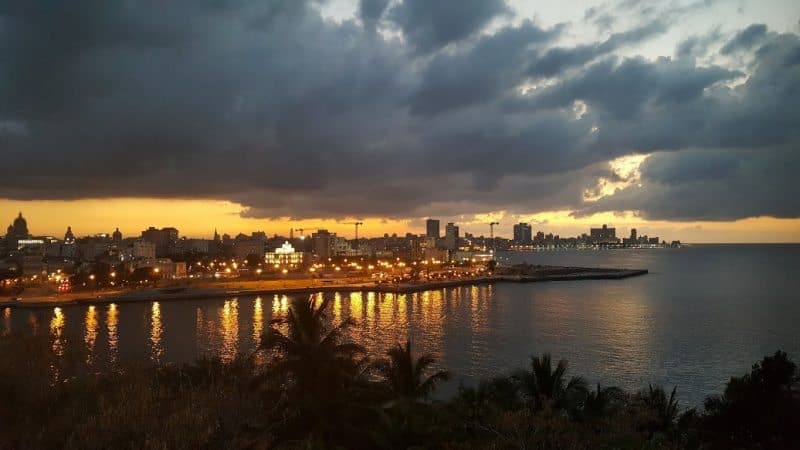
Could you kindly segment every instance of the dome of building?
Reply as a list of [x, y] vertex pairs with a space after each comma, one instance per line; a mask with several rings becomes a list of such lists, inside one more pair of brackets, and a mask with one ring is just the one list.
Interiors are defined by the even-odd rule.
[[12, 225], [8, 229], [8, 234], [17, 237], [26, 237], [29, 235], [27, 225], [27, 221], [23, 217], [21, 211], [15, 220], [14, 220]]
[[73, 231], [71, 230], [71, 226], [68, 226], [67, 230], [65, 234], [64, 241], [67, 243], [74, 243], [75, 241], [75, 237]]
[[23, 217], [21, 212], [20, 211], [18, 217], [14, 220], [13, 225], [15, 229], [15, 230], [19, 231], [24, 230], [27, 232], [27, 222]]

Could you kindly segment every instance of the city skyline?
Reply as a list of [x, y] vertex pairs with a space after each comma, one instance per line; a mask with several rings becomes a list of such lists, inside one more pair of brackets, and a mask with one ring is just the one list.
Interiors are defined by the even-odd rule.
[[[68, 228], [77, 237], [89, 237], [101, 234], [111, 235], [116, 229], [126, 237], [136, 237], [147, 228], [178, 228], [182, 237], [202, 239], [213, 239], [215, 232], [232, 236], [257, 232], [263, 232], [270, 236], [298, 237], [302, 235], [309, 236], [318, 230], [324, 229], [351, 240], [354, 236], [353, 222], [341, 221], [317, 221], [313, 226], [301, 221], [283, 222], [256, 220], [242, 223], [254, 228], [227, 229], [216, 225], [209, 232], [204, 226], [186, 227], [178, 226], [176, 221], [170, 221], [168, 214], [153, 222], [146, 222], [140, 219], [107, 228], [100, 227], [93, 221], [89, 225], [67, 218], [61, 218], [65, 225], [59, 230], [48, 224], [37, 223], [35, 214], [29, 233], [35, 236], [52, 236], [59, 240]], [[594, 215], [601, 220], [597, 222], [582, 220], [567, 227], [561, 226], [555, 227], [546, 222], [522, 219], [518, 221], [495, 225], [495, 237], [514, 240], [516, 225], [524, 223], [530, 226], [533, 234], [541, 232], [566, 238], [580, 236], [590, 229], [604, 225], [617, 228], [619, 236], [627, 236], [631, 230], [637, 230], [664, 237], [669, 241], [676, 240], [686, 243], [791, 243], [791, 240], [781, 240], [782, 234], [772, 234], [777, 239], [756, 241], [738, 241], [727, 239], [731, 232], [722, 228], [704, 230], [696, 228], [683, 229], [683, 234], [669, 234], [675, 230], [669, 227], [649, 226], [636, 221], [630, 222], [613, 215]], [[462, 235], [468, 233], [477, 236], [489, 237], [489, 222], [478, 220], [464, 222], [454, 219], [437, 217], [420, 219], [406, 222], [400, 221], [391, 224], [394, 228], [382, 228], [388, 225], [380, 220], [368, 221], [360, 226], [359, 237], [371, 239], [391, 235], [403, 236], [408, 233], [425, 237], [428, 231], [426, 221], [433, 220], [440, 224], [440, 237], [445, 238], [445, 224], [454, 223]], [[716, 236], [716, 240], [705, 241], [686, 239], [685, 235], [692, 236], [692, 231]], [[764, 233], [769, 231], [759, 227], [764, 221], [753, 222], [752, 233]], [[198, 218], [208, 219], [207, 209], [198, 213]], [[17, 212], [27, 220], [31, 219], [28, 214], [21, 210]], [[775, 220], [777, 230], [782, 225], [780, 220]], [[789, 228], [789, 236], [796, 230]], [[17, 214], [7, 219], [9, 223]], [[370, 227], [379, 227], [380, 232]], [[721, 223], [711, 223], [713, 227]]]
[[440, 3], [415, 0], [303, 0], [283, 3], [235, 2], [222, 8], [178, 2], [159, 13], [120, 4], [74, 9], [68, 3], [0, 11], [5, 28], [20, 36], [0, 50], [10, 60], [0, 72], [0, 143], [5, 161], [0, 172], [0, 212], [10, 216], [24, 210], [44, 234], [58, 234], [69, 225], [85, 235], [119, 228], [128, 234], [149, 225], [178, 227], [193, 236], [208, 237], [214, 227], [235, 233], [259, 230], [282, 234], [290, 228], [327, 228], [346, 235], [346, 222], [363, 221], [364, 236], [423, 231], [425, 217], [459, 223], [463, 231], [485, 235], [488, 222], [499, 222], [498, 233], [510, 236], [512, 224], [526, 220], [565, 236], [604, 222], [622, 229], [645, 228], [689, 242], [800, 242], [800, 202], [792, 194], [800, 161], [798, 134], [800, 113], [793, 92], [800, 76], [800, 4], [786, 0], [729, 2], [682, 0], [667, 4], [642, 0], [576, 1], [550, 5], [524, 0], [470, 0], [458, 16]]

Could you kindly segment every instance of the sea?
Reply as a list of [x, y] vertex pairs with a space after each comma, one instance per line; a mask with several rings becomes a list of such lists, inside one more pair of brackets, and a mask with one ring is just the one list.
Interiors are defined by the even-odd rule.
[[[632, 391], [658, 385], [676, 389], [683, 408], [700, 407], [707, 396], [721, 393], [730, 377], [745, 374], [760, 358], [781, 349], [800, 362], [800, 245], [708, 245], [675, 248], [536, 251], [498, 253], [498, 261], [509, 263], [648, 269], [648, 275], [619, 280], [595, 280], [530, 283], [499, 283], [448, 288], [404, 295], [369, 292], [329, 294], [332, 304], [329, 317], [334, 323], [351, 316], [356, 322], [348, 337], [365, 346], [370, 357], [380, 359], [391, 346], [411, 340], [413, 352], [433, 354], [437, 367], [450, 371], [453, 379], [439, 389], [436, 397], [445, 398], [455, 393], [459, 384], [472, 385], [482, 378], [508, 374], [518, 368], [529, 366], [531, 356], [546, 353], [568, 362], [568, 375], [582, 376], [590, 385], [617, 386]], [[286, 296], [246, 296], [230, 298], [67, 306], [41, 309], [5, 308], [0, 319], [0, 333], [48, 334], [54, 353], [63, 352], [67, 343], [85, 346], [88, 363], [103, 371], [133, 360], [182, 365], [204, 355], [228, 360], [254, 351], [271, 320], [286, 316], [291, 299]]]

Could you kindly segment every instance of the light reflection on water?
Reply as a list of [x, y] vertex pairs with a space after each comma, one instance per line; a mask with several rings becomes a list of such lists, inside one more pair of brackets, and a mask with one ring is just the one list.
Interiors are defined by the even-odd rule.
[[253, 346], [255, 347], [259, 345], [261, 341], [261, 337], [264, 331], [264, 324], [263, 313], [262, 300], [259, 296], [254, 301], [253, 326], [253, 332], [252, 336], [253, 340]]
[[225, 300], [220, 316], [222, 339], [222, 345], [218, 355], [222, 361], [229, 362], [233, 360], [237, 354], [239, 335], [239, 326], [238, 299]]
[[[444, 394], [452, 393], [459, 382], [500, 374], [528, 363], [528, 355], [549, 352], [570, 362], [570, 373], [585, 376], [590, 383], [615, 384], [628, 389], [646, 387], [648, 383], [676, 385], [683, 401], [696, 406], [706, 394], [719, 392], [730, 376], [747, 371], [752, 363], [779, 348], [800, 360], [800, 339], [795, 327], [800, 318], [800, 305], [796, 297], [800, 284], [800, 247], [786, 250], [748, 248], [740, 249], [719, 248], [645, 252], [591, 252], [551, 256], [568, 257], [568, 261], [541, 261], [577, 265], [607, 265], [650, 268], [651, 275], [627, 280], [469, 286], [410, 294], [354, 293], [326, 294], [331, 301], [330, 320], [337, 322], [352, 317], [358, 324], [348, 331], [353, 340], [365, 346], [370, 357], [383, 357], [387, 349], [410, 338], [416, 351], [434, 353], [438, 366], [454, 372], [454, 381], [444, 388]], [[162, 362], [189, 362], [202, 355], [230, 359], [240, 352], [252, 352], [273, 319], [286, 317], [290, 303], [288, 296], [248, 297], [171, 302], [129, 303], [103, 307], [75, 306], [38, 310], [3, 310], [3, 330], [31, 332], [48, 330], [55, 354], [63, 354], [65, 340], [83, 344], [95, 366], [143, 357]], [[760, 287], [766, 284], [775, 287], [767, 291]], [[773, 270], [776, 263], [786, 270]], [[322, 293], [313, 298], [322, 301]]]
[[[65, 317], [61, 308], [55, 307], [53, 310], [53, 316], [50, 322], [50, 335], [52, 342], [52, 350], [55, 355], [60, 358], [64, 356], [65, 347], [64, 338], [64, 333]], [[58, 361], [54, 361], [50, 366], [50, 374], [52, 380], [58, 380], [61, 374]]]
[[50, 333], [52, 340], [52, 349], [55, 354], [60, 357], [64, 355], [64, 349], [63, 334], [65, 321], [65, 317], [60, 307], [55, 307], [53, 311], [53, 316], [50, 322]]
[[98, 327], [97, 312], [94, 305], [90, 305], [86, 310], [84, 342], [87, 350], [87, 364], [92, 364], [95, 351], [95, 344], [98, 333]]
[[162, 344], [162, 339], [163, 329], [161, 319], [161, 311], [159, 302], [152, 302], [151, 311], [151, 327], [150, 334], [151, 360], [155, 363], [159, 363], [161, 362], [164, 351]]
[[112, 303], [107, 306], [106, 322], [108, 349], [108, 357], [111, 367], [115, 367], [118, 359], [119, 344], [118, 333], [118, 317], [117, 304]]
[[[254, 301], [253, 314], [252, 348], [256, 349], [260, 346], [263, 333], [264, 333], [264, 315], [261, 297], [256, 297]], [[265, 361], [265, 357], [264, 353], [259, 351], [255, 353], [255, 361], [257, 364], [261, 364]]]

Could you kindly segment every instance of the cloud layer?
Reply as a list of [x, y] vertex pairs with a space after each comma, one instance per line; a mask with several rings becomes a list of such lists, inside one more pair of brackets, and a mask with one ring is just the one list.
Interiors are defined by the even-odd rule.
[[[643, 217], [673, 220], [726, 220], [753, 216], [800, 217], [800, 206], [792, 182], [800, 166], [800, 38], [756, 23], [731, 35], [704, 30], [677, 45], [674, 57], [630, 55], [631, 49], [666, 32], [679, 15], [669, 14], [599, 36], [594, 42], [568, 43], [569, 24], [545, 24], [516, 16], [504, 0], [457, 2], [360, 0], [355, 18], [339, 22], [323, 18], [317, 0], [125, 2], [92, 1], [78, 9], [68, 1], [0, 2], [0, 197], [18, 199], [64, 199], [126, 196], [214, 198], [241, 202], [252, 217], [443, 216], [503, 210], [517, 214], [567, 208], [579, 215], [605, 211], [637, 210]], [[631, 154], [647, 154], [639, 182], [593, 202], [583, 196], [602, 177], [614, 177], [609, 161]], [[587, 21], [603, 17], [604, 28], [618, 26], [609, 10], [586, 13]]]

